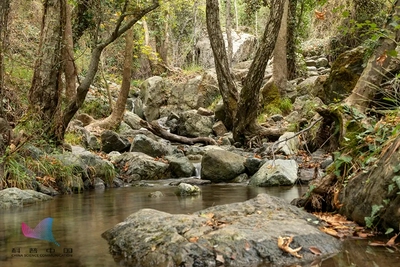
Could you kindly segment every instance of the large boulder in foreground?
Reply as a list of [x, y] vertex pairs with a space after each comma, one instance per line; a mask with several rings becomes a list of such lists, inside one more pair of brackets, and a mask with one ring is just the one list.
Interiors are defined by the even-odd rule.
[[[283, 266], [305, 262], [310, 262], [321, 257], [327, 257], [339, 252], [340, 248], [340, 241], [320, 231], [314, 223], [317, 219], [313, 216], [289, 204], [281, 199], [264, 194], [260, 194], [255, 198], [245, 202], [216, 206], [188, 215], [179, 214], [175, 215], [151, 209], [143, 209], [131, 215], [123, 222], [118, 224], [101, 235], [109, 242], [111, 253], [118, 259], [131, 266], [154, 267], [177, 266], [200, 266], [204, 267], [225, 266], [257, 266], [262, 263], [270, 263], [274, 266]], [[296, 258], [278, 249], [277, 240], [279, 236], [293, 236], [295, 241], [291, 244], [292, 248], [302, 247], [299, 253], [303, 258]], [[318, 247], [323, 256], [316, 256], [307, 249], [312, 246]]]
[[22, 207], [26, 205], [35, 204], [33, 203], [49, 200], [53, 199], [52, 198], [52, 197], [42, 193], [34, 191], [35, 190], [23, 190], [16, 188], [6, 188], [8, 189], [1, 190], [0, 193], [0, 209], [5, 209], [15, 207]]
[[241, 174], [245, 172], [245, 158], [239, 155], [232, 152], [227, 151], [218, 149], [213, 149], [206, 152], [206, 154], [202, 157], [201, 170], [201, 179], [210, 180], [213, 182], [228, 182], [232, 180]]

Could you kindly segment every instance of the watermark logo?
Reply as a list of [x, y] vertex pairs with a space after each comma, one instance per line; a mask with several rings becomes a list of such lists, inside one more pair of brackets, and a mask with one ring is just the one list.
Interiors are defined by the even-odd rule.
[[22, 222], [21, 226], [22, 232], [25, 237], [38, 239], [47, 241], [52, 242], [58, 246], [60, 246], [58, 242], [55, 239], [52, 232], [52, 228], [53, 218], [44, 218], [34, 229], [31, 228], [26, 224]]

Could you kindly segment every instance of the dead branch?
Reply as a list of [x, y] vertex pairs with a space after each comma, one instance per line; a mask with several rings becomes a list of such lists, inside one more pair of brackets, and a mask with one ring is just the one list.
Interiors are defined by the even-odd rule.
[[181, 136], [174, 134], [171, 133], [164, 129], [159, 125], [157, 121], [149, 122], [142, 120], [140, 122], [141, 126], [142, 126], [154, 134], [165, 139], [170, 141], [177, 142], [185, 144], [192, 145], [196, 143], [203, 143], [207, 145], [217, 145], [217, 143], [214, 139], [207, 137], [198, 137], [192, 138]]

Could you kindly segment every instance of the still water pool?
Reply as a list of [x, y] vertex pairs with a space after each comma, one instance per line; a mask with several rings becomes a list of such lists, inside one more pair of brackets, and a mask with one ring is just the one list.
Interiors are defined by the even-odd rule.
[[[136, 187], [120, 188], [86, 192], [81, 194], [56, 196], [54, 200], [26, 207], [0, 211], [0, 267], [7, 267], [45, 267], [68, 266], [81, 267], [104, 266], [108, 267], [119, 266], [108, 252], [108, 243], [100, 237], [103, 232], [122, 221], [131, 214], [143, 208], [151, 208], [171, 213], [191, 213], [215, 205], [246, 201], [260, 193], [267, 193], [290, 201], [305, 192], [308, 188], [302, 187], [286, 188], [282, 187], [268, 188], [248, 187], [243, 185], [223, 184], [202, 186], [202, 195], [197, 197], [179, 197], [174, 194], [175, 188], [167, 185], [169, 181], [165, 181], [152, 187]], [[344, 242], [344, 251], [338, 255], [315, 265], [328, 267], [335, 266], [372, 266], [400, 266], [400, 253], [386, 248], [374, 248], [367, 246], [367, 241], [353, 240]], [[25, 237], [20, 230], [22, 221], [33, 228], [46, 217], [53, 217], [53, 235], [60, 246], [49, 242]], [[155, 191], [160, 191], [164, 193], [164, 197], [158, 198], [149, 198], [148, 194]]]

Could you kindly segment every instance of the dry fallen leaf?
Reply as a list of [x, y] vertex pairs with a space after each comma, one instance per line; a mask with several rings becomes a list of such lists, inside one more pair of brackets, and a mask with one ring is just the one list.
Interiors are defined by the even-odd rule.
[[324, 11], [320, 12], [320, 11], [315, 10], [315, 17], [320, 20], [324, 20], [325, 18], [325, 16], [326, 12]]
[[308, 248], [310, 249], [309, 250], [314, 254], [318, 256], [322, 254], [322, 252], [317, 247], [313, 246], [312, 246]]
[[190, 239], [189, 237], [189, 242], [193, 243], [197, 243], [197, 242], [199, 238], [200, 237], [191, 237]]
[[399, 233], [395, 235], [385, 244], [390, 247], [396, 246], [395, 245], [395, 241], [399, 234]]
[[383, 66], [383, 64], [387, 57], [387, 52], [385, 49], [384, 53], [377, 58], [376, 61], [378, 65]]
[[216, 260], [217, 261], [222, 263], [226, 262], [225, 261], [222, 255], [218, 254], [217, 253]]
[[303, 248], [301, 247], [299, 247], [295, 249], [290, 248], [289, 246], [293, 240], [293, 236], [289, 237], [283, 237], [279, 236], [278, 239], [278, 247], [282, 250], [298, 258], [302, 258], [302, 255], [299, 255], [298, 252], [299, 251]]

